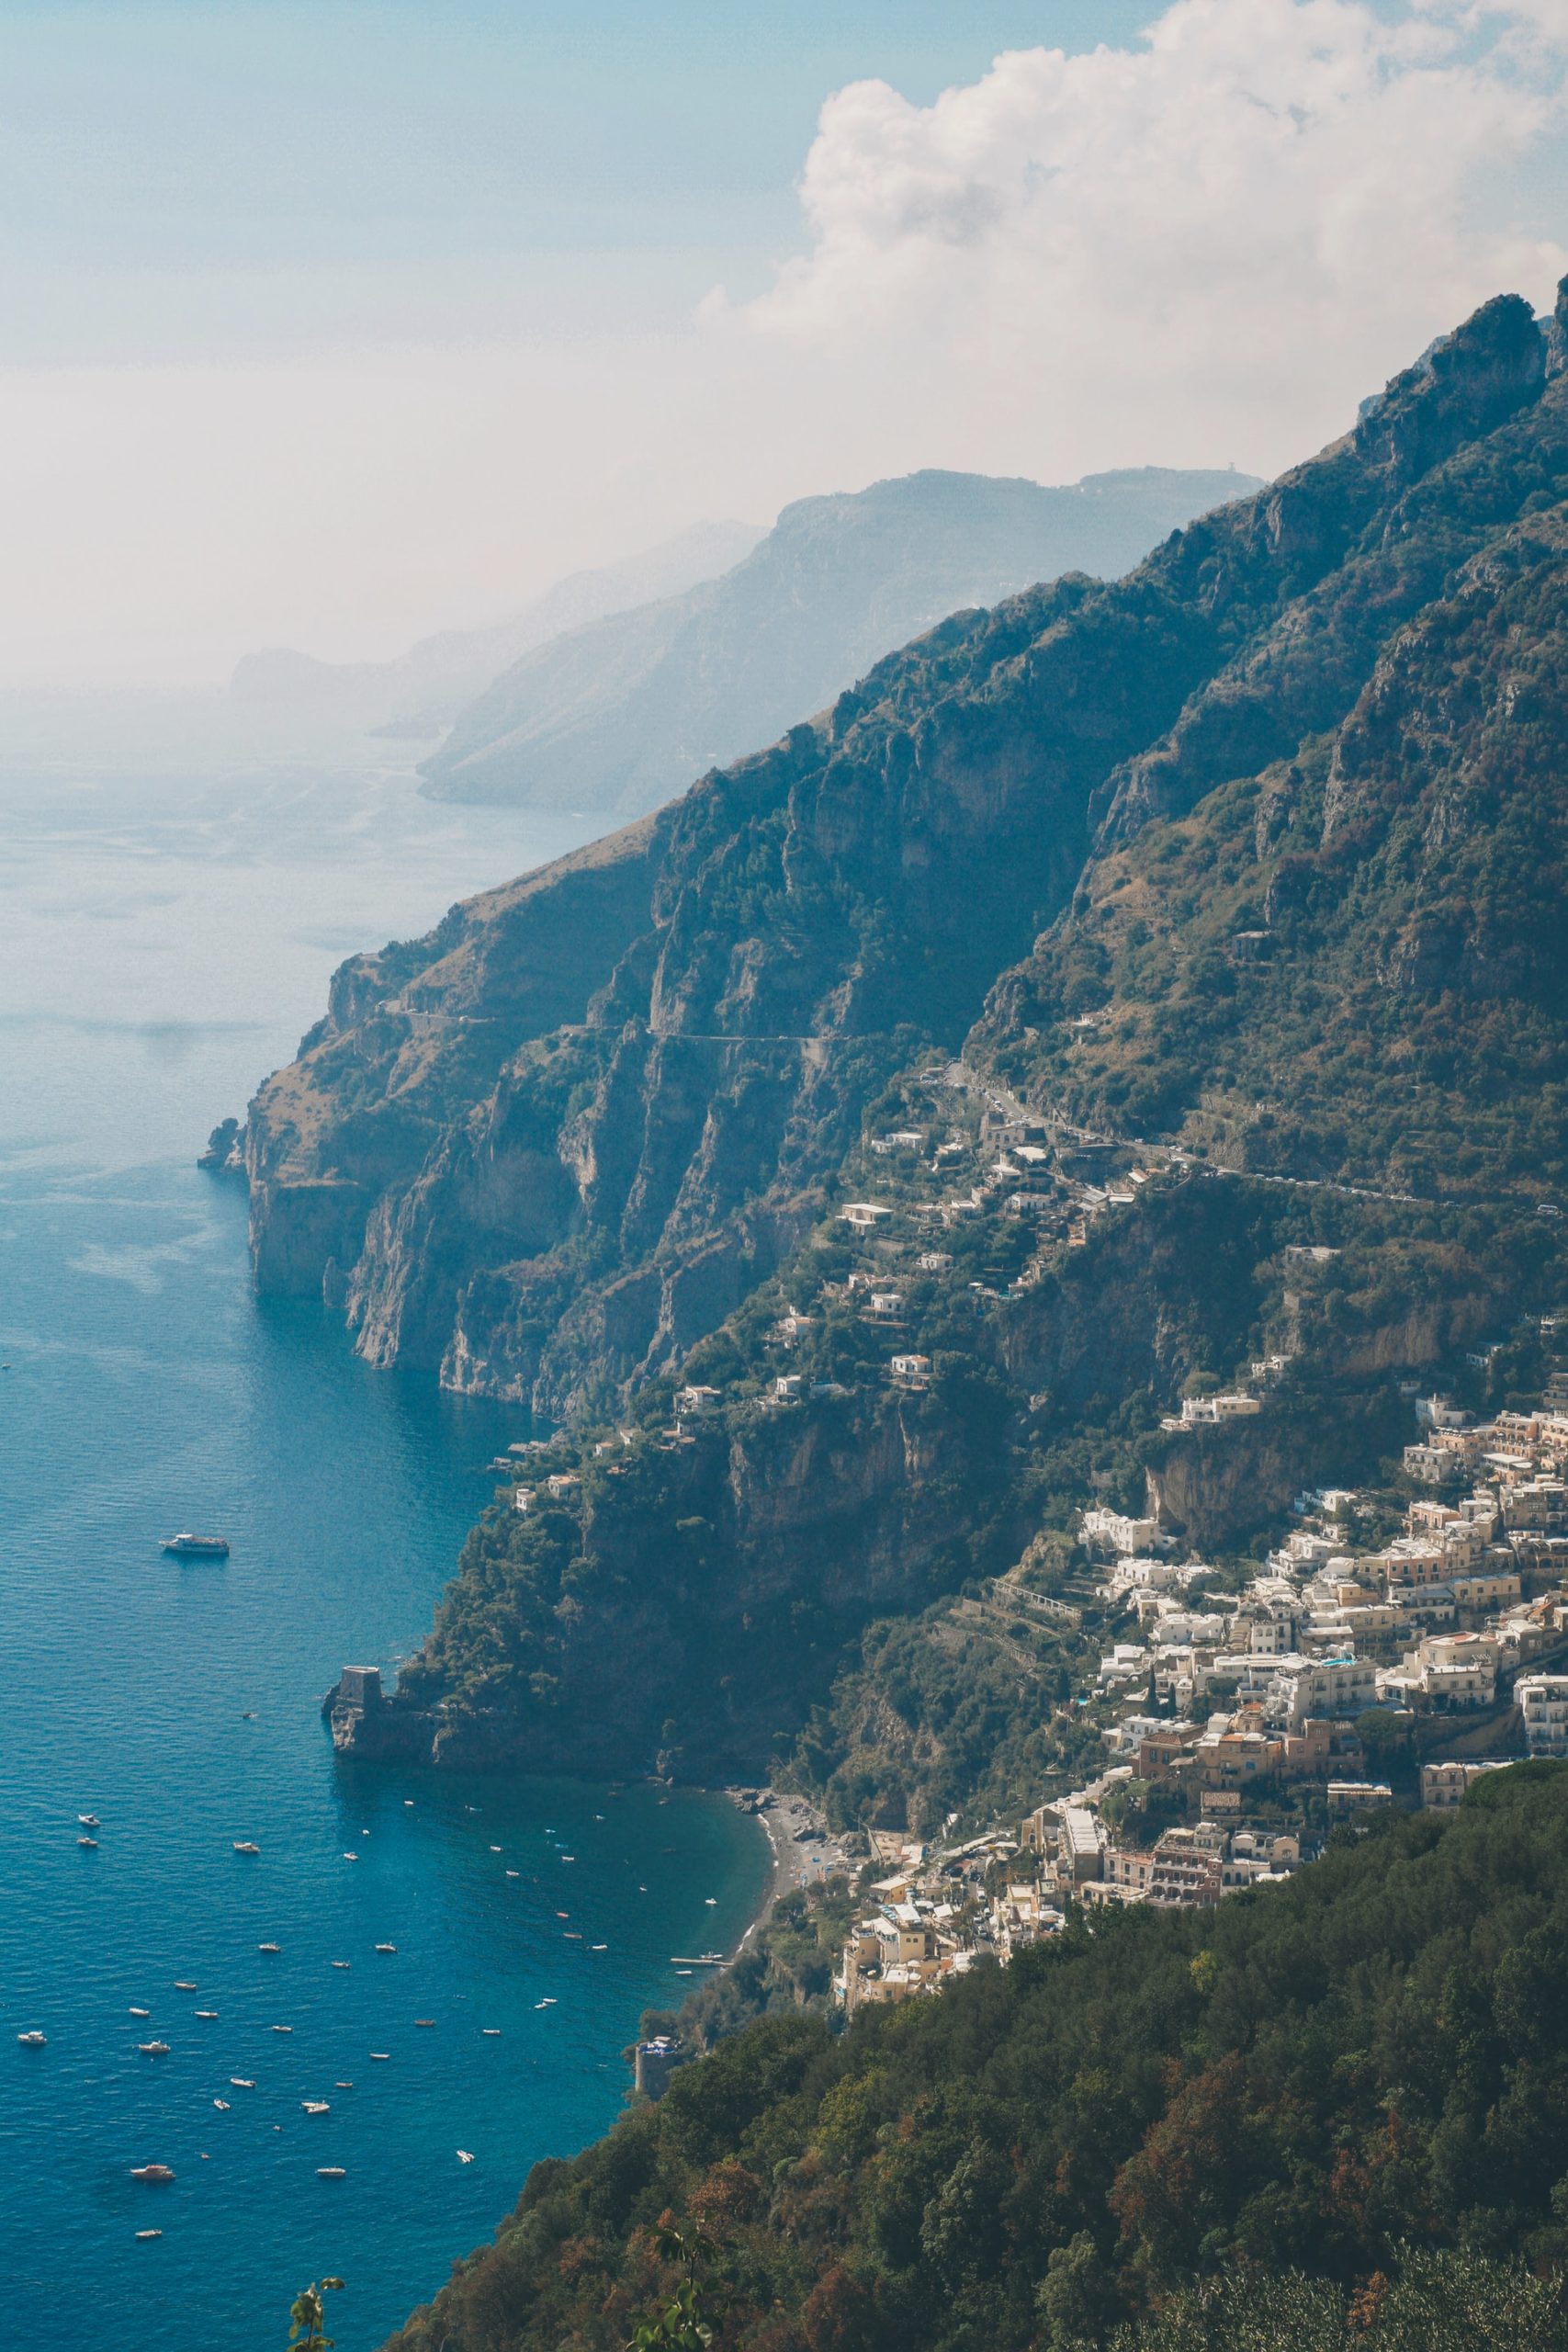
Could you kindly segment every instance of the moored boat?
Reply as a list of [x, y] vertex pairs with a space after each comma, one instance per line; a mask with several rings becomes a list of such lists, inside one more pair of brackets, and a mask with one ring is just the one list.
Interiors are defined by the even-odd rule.
[[163, 1541], [161, 1549], [166, 1554], [185, 1557], [228, 1557], [231, 1548], [227, 1538], [215, 1535], [202, 1535], [186, 1530]]

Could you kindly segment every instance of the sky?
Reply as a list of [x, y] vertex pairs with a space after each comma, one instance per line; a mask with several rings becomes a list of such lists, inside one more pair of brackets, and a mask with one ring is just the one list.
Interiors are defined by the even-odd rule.
[[497, 618], [572, 568], [615, 560], [705, 516], [770, 521], [785, 501], [934, 464], [1058, 481], [1118, 464], [1223, 464], [1270, 474], [1342, 431], [1360, 398], [1492, 292], [1513, 288], [1544, 306], [1568, 264], [1568, 0], [6, 0], [0, 20], [0, 687], [217, 684], [249, 649], [289, 643], [334, 660], [391, 655], [424, 630]]

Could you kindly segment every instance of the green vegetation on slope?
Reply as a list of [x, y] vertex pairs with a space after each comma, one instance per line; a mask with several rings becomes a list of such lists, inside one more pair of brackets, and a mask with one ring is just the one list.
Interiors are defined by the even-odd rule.
[[1116, 2320], [1156, 2312], [1191, 2280], [1241, 2266], [1364, 2288], [1411, 2246], [1561, 2267], [1568, 2238], [1568, 1768], [1534, 1764], [1489, 1778], [1446, 1825], [1425, 1815], [1385, 1820], [1284, 1885], [1234, 1898], [1213, 1913], [1111, 1912], [1017, 1958], [1006, 1973], [982, 1966], [940, 1998], [863, 2015], [837, 2040], [811, 2018], [765, 2017], [679, 2074], [659, 2107], [634, 2112], [581, 2158], [536, 2166], [515, 2217], [395, 2339], [400, 2352], [515, 2352], [563, 2343], [613, 2352], [668, 2283], [654, 2232], [667, 2212], [722, 2244], [728, 2297], [717, 2340], [746, 2346], [995, 2352], [1103, 2338]]

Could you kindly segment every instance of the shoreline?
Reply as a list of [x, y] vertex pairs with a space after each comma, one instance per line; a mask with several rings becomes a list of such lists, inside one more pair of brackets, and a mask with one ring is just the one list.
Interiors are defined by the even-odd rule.
[[852, 1877], [857, 1864], [844, 1852], [841, 1839], [829, 1830], [820, 1811], [803, 1797], [765, 1786], [760, 1790], [761, 1805], [742, 1804], [742, 1799], [755, 1792], [728, 1786], [721, 1792], [760, 1823], [770, 1849], [770, 1871], [757, 1909], [725, 1965], [732, 1965], [768, 1922], [783, 1895], [840, 1871]]

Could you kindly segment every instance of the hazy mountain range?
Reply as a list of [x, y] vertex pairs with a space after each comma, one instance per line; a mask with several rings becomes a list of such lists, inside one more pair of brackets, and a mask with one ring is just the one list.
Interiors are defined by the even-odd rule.
[[763, 537], [762, 526], [723, 520], [700, 523], [626, 560], [570, 574], [511, 616], [482, 629], [443, 631], [419, 640], [403, 655], [380, 662], [334, 663], [292, 649], [270, 649], [246, 656], [237, 665], [229, 687], [231, 699], [264, 708], [292, 707], [327, 720], [384, 729], [396, 735], [431, 736], [521, 656], [556, 638], [628, 608], [678, 594], [737, 563]]
[[1145, 468], [1093, 476], [1066, 487], [932, 469], [787, 505], [773, 529], [720, 577], [578, 628], [523, 654], [468, 707], [421, 771], [434, 797], [637, 814], [660, 805], [710, 768], [763, 745], [831, 701], [888, 651], [945, 616], [1076, 570], [1109, 579], [1125, 572], [1176, 526], [1258, 485], [1245, 474]]

